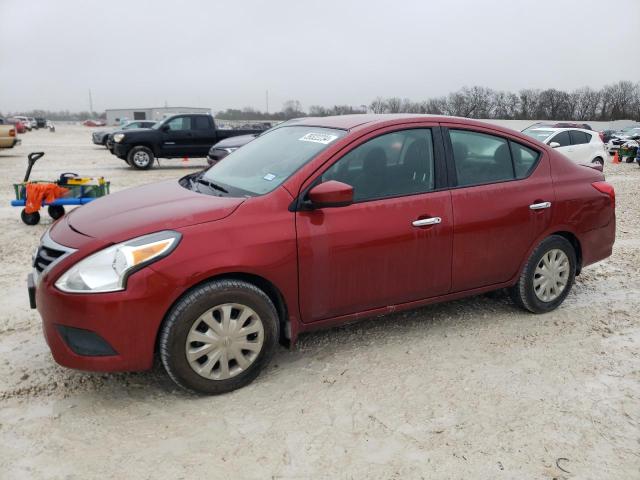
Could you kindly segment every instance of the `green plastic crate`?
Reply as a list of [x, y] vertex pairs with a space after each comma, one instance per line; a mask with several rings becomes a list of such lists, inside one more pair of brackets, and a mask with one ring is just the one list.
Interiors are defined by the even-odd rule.
[[[87, 198], [97, 198], [110, 194], [110, 181], [106, 181], [100, 185], [60, 185], [64, 188], [70, 189], [64, 198], [79, 198], [83, 197]], [[22, 182], [14, 185], [16, 200], [25, 200], [26, 194], [26, 183]], [[51, 183], [53, 182], [36, 180], [27, 183]]]

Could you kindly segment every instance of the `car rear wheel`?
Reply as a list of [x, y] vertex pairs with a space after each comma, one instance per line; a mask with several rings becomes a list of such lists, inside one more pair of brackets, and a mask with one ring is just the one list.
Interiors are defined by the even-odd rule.
[[564, 300], [571, 289], [575, 278], [576, 266], [576, 254], [572, 245], [566, 238], [556, 235], [552, 235], [544, 240], [531, 254], [517, 283], [510, 290], [511, 297], [518, 306], [534, 313], [543, 313], [551, 311], [558, 307]]
[[137, 146], [132, 148], [127, 157], [127, 162], [134, 168], [143, 170], [148, 169], [153, 165], [154, 157], [152, 150], [147, 147], [143, 146]]
[[170, 311], [160, 332], [159, 341], [160, 358], [167, 372], [174, 382], [185, 389], [204, 394], [222, 394], [242, 387], [253, 381], [268, 363], [275, 349], [279, 335], [279, 324], [277, 312], [269, 297], [261, 290], [249, 283], [237, 280], [219, 280], [204, 284], [185, 294]]

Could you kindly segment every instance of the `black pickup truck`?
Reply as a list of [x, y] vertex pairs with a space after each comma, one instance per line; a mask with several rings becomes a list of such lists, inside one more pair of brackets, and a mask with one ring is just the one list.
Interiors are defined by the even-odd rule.
[[113, 133], [113, 154], [124, 160], [132, 167], [138, 169], [150, 169], [153, 165], [154, 159], [163, 158], [206, 157], [211, 146], [223, 139], [235, 136], [259, 133], [263, 130], [225, 130], [217, 129], [213, 116], [206, 114], [179, 114], [170, 117], [148, 129], [133, 129]]

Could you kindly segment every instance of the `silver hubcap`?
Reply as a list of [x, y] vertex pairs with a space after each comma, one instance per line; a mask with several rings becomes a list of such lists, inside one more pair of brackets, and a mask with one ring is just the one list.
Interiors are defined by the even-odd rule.
[[143, 151], [139, 151], [134, 154], [133, 159], [134, 163], [139, 166], [143, 167], [147, 165], [149, 163], [150, 159], [149, 154]]
[[542, 302], [550, 302], [559, 297], [566, 288], [569, 276], [570, 269], [570, 265], [568, 257], [562, 250], [556, 249], [552, 249], [543, 255], [535, 270], [533, 282], [535, 294]]
[[186, 357], [191, 368], [200, 375], [210, 380], [222, 380], [234, 377], [247, 369], [255, 360], [261, 351], [264, 340], [264, 329], [260, 318], [256, 312], [247, 306], [233, 303], [229, 303], [216, 306], [202, 314], [193, 324], [187, 336], [186, 345]]

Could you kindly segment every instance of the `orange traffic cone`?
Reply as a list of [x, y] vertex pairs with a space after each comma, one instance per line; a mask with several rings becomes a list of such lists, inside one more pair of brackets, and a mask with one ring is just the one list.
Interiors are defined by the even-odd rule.
[[615, 151], [614, 156], [612, 162], [613, 164], [617, 164], [621, 163], [619, 158], [618, 151]]

